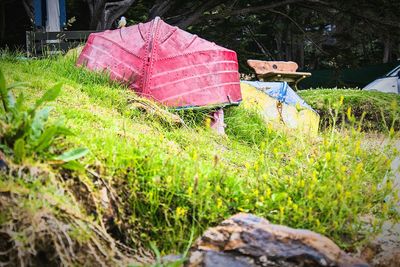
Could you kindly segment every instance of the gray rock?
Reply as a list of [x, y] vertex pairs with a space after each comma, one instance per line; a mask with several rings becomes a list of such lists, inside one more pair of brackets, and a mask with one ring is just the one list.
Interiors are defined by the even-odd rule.
[[351, 266], [356, 267], [369, 266], [357, 258], [351, 257], [344, 252], [334, 243], [329, 239], [312, 231], [295, 229], [280, 225], [275, 225], [262, 218], [249, 214], [240, 213], [224, 221], [216, 227], [208, 229], [195, 243], [192, 247], [187, 261], [185, 266], [189, 267], [204, 266], [202, 267], [221, 266], [237, 267], [276, 266], [333, 266], [344, 267]]

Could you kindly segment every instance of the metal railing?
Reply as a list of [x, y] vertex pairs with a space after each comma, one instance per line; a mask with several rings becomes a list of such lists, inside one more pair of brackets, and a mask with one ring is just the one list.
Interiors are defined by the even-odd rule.
[[68, 31], [54, 32], [32, 31], [26, 31], [26, 49], [28, 57], [39, 57], [44, 55], [62, 53], [67, 51], [72, 48], [73, 48], [86, 41], [90, 34], [97, 31]]

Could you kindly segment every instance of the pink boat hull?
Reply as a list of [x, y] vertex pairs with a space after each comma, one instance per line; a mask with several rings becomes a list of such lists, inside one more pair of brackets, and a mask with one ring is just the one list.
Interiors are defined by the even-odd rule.
[[93, 71], [108, 71], [112, 79], [125, 83], [139, 94], [155, 100], [168, 106], [173, 107], [220, 106], [238, 104], [241, 100], [241, 96], [237, 57], [234, 51], [221, 47], [175, 27], [169, 25], [158, 18], [150, 22], [120, 29], [91, 34], [84, 48], [77, 61], [77, 65], [83, 65]]

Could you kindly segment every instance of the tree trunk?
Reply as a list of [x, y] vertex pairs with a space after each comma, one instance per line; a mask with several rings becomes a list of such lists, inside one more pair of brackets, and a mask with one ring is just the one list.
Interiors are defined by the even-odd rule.
[[385, 36], [384, 40], [384, 44], [383, 59], [383, 63], [388, 63], [390, 58], [390, 53], [391, 47], [390, 48], [391, 41], [390, 43], [390, 38], [389, 36]]
[[[285, 57], [286, 61], [291, 61], [292, 59], [292, 48], [291, 50], [292, 43], [291, 38], [292, 40], [292, 32], [290, 22], [286, 20], [285, 22], [286, 26], [285, 46]], [[290, 6], [288, 5], [287, 4], [285, 8], [287, 14], [290, 14]]]
[[251, 37], [256, 44], [260, 51], [265, 57], [266, 59], [273, 60], [272, 56], [271, 55], [268, 51], [266, 47], [263, 44], [263, 43], [258, 40], [255, 35], [253, 31], [249, 26], [245, 26], [244, 29]]
[[22, 2], [25, 10], [29, 18], [30, 22], [31, 22], [33, 26], [34, 24], [34, 13], [33, 0], [23, 0]]
[[150, 10], [149, 15], [149, 20], [151, 20], [155, 18], [157, 16], [161, 17], [167, 12], [168, 12], [172, 5], [172, 0], [157, 0]]
[[287, 25], [287, 28], [285, 38], [285, 60], [288, 61], [292, 60], [291, 49], [291, 29], [290, 25]]
[[90, 18], [89, 28], [93, 30], [99, 29], [101, 26], [101, 20], [103, 12], [104, 12], [105, 0], [84, 0], [88, 5], [89, 8]]
[[124, 0], [113, 2], [108, 2], [105, 0], [84, 0], [88, 5], [90, 13], [90, 29], [95, 30], [103, 30], [110, 29], [114, 21], [126, 12], [129, 8], [136, 0]]
[[276, 44], [276, 50], [278, 54], [276, 55], [276, 59], [279, 60], [283, 60], [284, 58], [283, 59], [282, 44], [282, 34], [283, 33], [279, 32], [275, 35], [274, 39]]
[[298, 62], [300, 69], [304, 69], [305, 66], [304, 65], [305, 54], [304, 51], [304, 37], [302, 34], [301, 37], [299, 39], [298, 46], [299, 58]]

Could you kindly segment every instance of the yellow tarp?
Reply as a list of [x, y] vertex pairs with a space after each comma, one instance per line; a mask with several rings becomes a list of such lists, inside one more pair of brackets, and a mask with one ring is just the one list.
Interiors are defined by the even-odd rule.
[[276, 125], [286, 127], [290, 129], [295, 129], [303, 133], [315, 136], [318, 132], [319, 119], [319, 115], [312, 110], [302, 107], [299, 105], [293, 106], [282, 103], [280, 109], [279, 105], [279, 101], [249, 84], [241, 82], [242, 101], [242, 105], [246, 108], [254, 109], [255, 108], [260, 111], [266, 122]]

